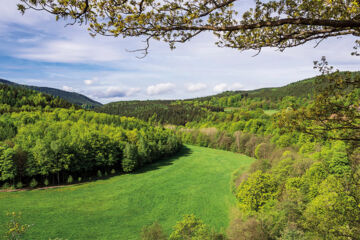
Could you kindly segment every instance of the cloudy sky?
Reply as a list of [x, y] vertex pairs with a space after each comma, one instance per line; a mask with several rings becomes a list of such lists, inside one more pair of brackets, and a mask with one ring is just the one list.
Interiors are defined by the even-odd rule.
[[150, 54], [145, 59], [137, 59], [138, 54], [127, 51], [141, 48], [143, 43], [139, 38], [124, 39], [98, 36], [94, 38], [90, 37], [85, 27], [73, 26], [64, 27], [65, 22], [56, 22], [54, 17], [42, 12], [27, 12], [23, 17], [16, 9], [16, 0], [2, 0], [2, 6], [0, 10], [0, 78], [23, 84], [52, 87], [84, 94], [103, 103], [114, 101], [136, 99], [179, 99], [209, 95], [228, 90], [253, 89], [265, 87], [282, 86], [292, 82], [316, 75], [318, 73], [312, 68], [313, 61], [325, 56], [332, 65], [341, 70], [360, 70], [359, 57], [350, 56], [354, 42], [353, 36], [327, 40], [314, 49], [315, 43], [309, 43], [304, 46], [280, 52], [275, 49], [264, 49], [257, 57], [251, 57], [256, 53], [251, 51], [241, 52], [231, 49], [219, 48], [214, 45], [214, 37], [210, 34], [205, 34], [200, 36], [188, 43], [177, 46], [176, 50], [170, 50], [165, 43], [157, 42], [151, 42]]

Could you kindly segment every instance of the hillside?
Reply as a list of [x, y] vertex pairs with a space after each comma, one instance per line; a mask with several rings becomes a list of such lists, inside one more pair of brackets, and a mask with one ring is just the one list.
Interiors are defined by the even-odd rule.
[[[0, 193], [0, 212], [14, 211], [23, 213], [24, 222], [33, 224], [27, 236], [30, 239], [46, 239], [60, 237], [64, 239], [108, 239], [131, 240], [138, 239], [142, 227], [157, 221], [162, 225], [167, 233], [171, 232], [173, 226], [185, 214], [193, 213], [202, 218], [204, 222], [218, 230], [224, 231], [229, 223], [230, 209], [237, 204], [230, 190], [230, 185], [232, 173], [239, 168], [246, 170], [253, 161], [250, 157], [229, 152], [192, 146], [187, 146], [178, 155], [149, 166], [136, 173], [117, 176], [104, 180], [55, 189], [27, 191], [12, 193]], [[0, 214], [0, 222], [5, 222], [5, 215]], [[0, 233], [4, 230], [1, 224]]]
[[[253, 90], [235, 91], [228, 91], [215, 95], [197, 98], [189, 99], [188, 100], [202, 101], [206, 101], [212, 98], [219, 98], [240, 95], [244, 97], [251, 98], [255, 98], [275, 100], [280, 99], [287, 96], [299, 97], [301, 98], [308, 97], [308, 95], [312, 95], [317, 88], [326, 86], [328, 83], [319, 82], [318, 76], [306, 79], [291, 83], [281, 87], [266, 88], [262, 88]], [[360, 75], [360, 72], [352, 72], [353, 77]], [[344, 75], [347, 72], [343, 72]]]
[[223, 108], [219, 107], [205, 106], [195, 106], [192, 104], [177, 104], [177, 102], [172, 100], [150, 100], [146, 101], [124, 101], [114, 102], [106, 104], [101, 107], [95, 109], [95, 111], [105, 113], [118, 115], [130, 117], [135, 117], [147, 121], [151, 118], [154, 118], [155, 121], [165, 124], [169, 123], [177, 125], [184, 125], [190, 121], [199, 120], [207, 115], [208, 111], [212, 111], [217, 112], [223, 111]]
[[[212, 112], [223, 112], [226, 107], [242, 107], [245, 105], [251, 105], [251, 100], [259, 102], [257, 99], [265, 99], [270, 103], [267, 109], [275, 109], [279, 108], [278, 104], [283, 98], [288, 96], [301, 97], [307, 97], [312, 94], [315, 88], [315, 82], [316, 78], [311, 78], [286, 85], [286, 86], [274, 88], [265, 88], [247, 91], [228, 91], [215, 95], [197, 98], [181, 100], [158, 100], [136, 101], [122, 101], [109, 103], [95, 109], [95, 111], [105, 113], [138, 118], [147, 121], [155, 114], [155, 121], [165, 124], [184, 125], [189, 122], [194, 121], [198, 121], [207, 116]], [[250, 101], [239, 104], [246, 99]], [[254, 106], [257, 107], [265, 107], [263, 106]]]
[[0, 113], [8, 112], [31, 111], [36, 110], [43, 109], [47, 107], [54, 108], [66, 108], [75, 107], [74, 105], [67, 101], [61, 98], [52, 96], [45, 93], [38, 92], [38, 91], [22, 87], [21, 85], [15, 85], [1, 84], [0, 82]]
[[85, 105], [90, 108], [97, 107], [101, 106], [102, 104], [91, 99], [81, 94], [73, 92], [69, 92], [53, 88], [46, 87], [42, 87], [18, 84], [7, 80], [1, 79], [0, 78], [0, 83], [6, 84], [7, 85], [20, 86], [34, 90], [51, 95], [55, 97], [59, 97], [73, 104], [79, 105], [80, 106]]

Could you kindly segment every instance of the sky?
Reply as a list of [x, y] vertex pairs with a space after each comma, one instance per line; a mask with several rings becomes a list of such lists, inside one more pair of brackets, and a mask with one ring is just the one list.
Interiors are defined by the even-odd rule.
[[[0, 10], [0, 78], [22, 84], [51, 87], [69, 91], [78, 92], [103, 103], [125, 100], [168, 99], [183, 99], [211, 95], [229, 90], [247, 90], [268, 87], [276, 87], [314, 76], [318, 74], [313, 68], [313, 61], [326, 56], [330, 64], [339, 70], [360, 71], [359, 57], [350, 56], [355, 39], [354, 37], [335, 38], [323, 41], [318, 47], [314, 48], [315, 42], [308, 43], [303, 46], [286, 50], [282, 52], [275, 49], [265, 48], [257, 57], [252, 56], [257, 52], [251, 51], [241, 52], [237, 50], [217, 47], [214, 43], [216, 39], [212, 34], [208, 33], [201, 35], [187, 43], [178, 45], [175, 50], [170, 50], [166, 43], [156, 41], [152, 41], [148, 55], [142, 59], [138, 59], [139, 54], [128, 51], [141, 48], [144, 44], [141, 38], [118, 38], [97, 36], [93, 39], [88, 33], [85, 26], [65, 26], [66, 22], [56, 22], [55, 17], [43, 12], [36, 12], [28, 11], [24, 16], [19, 13], [16, 6], [17, 0], [2, 0], [2, 6]], [[251, 1], [247, 0], [247, 5], [251, 5]]]

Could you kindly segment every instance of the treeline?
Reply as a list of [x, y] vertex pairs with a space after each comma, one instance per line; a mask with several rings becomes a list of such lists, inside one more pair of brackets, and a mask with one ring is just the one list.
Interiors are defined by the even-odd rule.
[[49, 109], [50, 108], [66, 108], [75, 107], [70, 103], [60, 98], [56, 97], [56, 98], [46, 94], [40, 93], [34, 90], [30, 90], [22, 87], [12, 86], [0, 83], [0, 113], [11, 112], [28, 111], [37, 110], [45, 108]]
[[15, 185], [19, 187], [67, 183], [90, 178], [96, 176], [100, 177], [104, 175], [116, 172], [131, 172], [144, 165], [173, 154], [179, 150], [181, 143], [171, 131], [158, 127], [151, 126], [143, 121], [132, 118], [121, 117], [80, 110], [55, 109], [51, 112], [39, 111], [2, 114], [0, 118], [0, 181], [7, 185]]
[[220, 112], [224, 110], [222, 107], [212, 106], [196, 106], [192, 104], [187, 104], [183, 102], [178, 103], [178, 105], [175, 101], [159, 100], [152, 101], [129, 101], [110, 103], [103, 106], [94, 110], [100, 112], [117, 115], [131, 117], [135, 117], [142, 120], [147, 121], [150, 119], [153, 121], [163, 124], [185, 125], [187, 122], [196, 121], [201, 119], [211, 112]]

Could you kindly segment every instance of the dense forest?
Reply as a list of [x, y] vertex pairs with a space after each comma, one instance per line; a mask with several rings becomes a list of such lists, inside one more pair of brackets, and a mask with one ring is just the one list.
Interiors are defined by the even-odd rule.
[[6, 186], [15, 186], [19, 188], [26, 186], [31, 186], [67, 183], [71, 183], [79, 179], [86, 179], [96, 176], [100, 177], [104, 174], [119, 172], [130, 172], [148, 163], [159, 160], [163, 157], [171, 155], [179, 150], [181, 143], [171, 131], [158, 126], [152, 126], [140, 120], [92, 112], [84, 110], [76, 110], [74, 106], [64, 100], [23, 88], [14, 86], [0, 85], [0, 97], [2, 113], [0, 117], [0, 182]]
[[[207, 118], [215, 113], [242, 109], [243, 110], [255, 110], [259, 109], [266, 110], [277, 110], [289, 107], [295, 108], [306, 105], [313, 97], [315, 92], [325, 88], [330, 85], [328, 81], [322, 81], [320, 76], [292, 83], [282, 87], [274, 88], [268, 88], [246, 91], [227, 91], [216, 95], [184, 100], [159, 100], [137, 101], [127, 101], [113, 102], [96, 108], [94, 111], [123, 116], [134, 117], [147, 121], [151, 119], [162, 124], [184, 125], [191, 122], [200, 122]], [[359, 77], [360, 72], [339, 72], [341, 76], [348, 74], [354, 79]], [[206, 121], [209, 122], [208, 118]]]
[[81, 106], [83, 108], [88, 109], [92, 109], [92, 108], [101, 106], [102, 104], [81, 94], [74, 92], [70, 92], [48, 87], [42, 87], [26, 85], [21, 85], [7, 80], [1, 79], [0, 80], [0, 84], [2, 84], [10, 86], [15, 86], [30, 89], [45, 94], [50, 95], [56, 98], [60, 98], [71, 103], [75, 105]]
[[0, 113], [8, 112], [29, 111], [42, 109], [57, 108], [69, 108], [71, 107], [76, 108], [74, 105], [61, 98], [57, 97], [49, 96], [51, 95], [41, 93], [34, 90], [30, 90], [22, 87], [13, 86], [5, 84], [0, 84]]
[[223, 111], [223, 107], [211, 106], [209, 105], [197, 106], [191, 103], [188, 104], [183, 102], [177, 103], [176, 101], [168, 100], [153, 100], [151, 101], [132, 101], [116, 102], [107, 104], [99, 108], [96, 108], [94, 111], [123, 116], [134, 117], [147, 121], [149, 120], [158, 122], [162, 124], [166, 124], [185, 125], [187, 122], [199, 120], [206, 116], [211, 112], [219, 112]]

